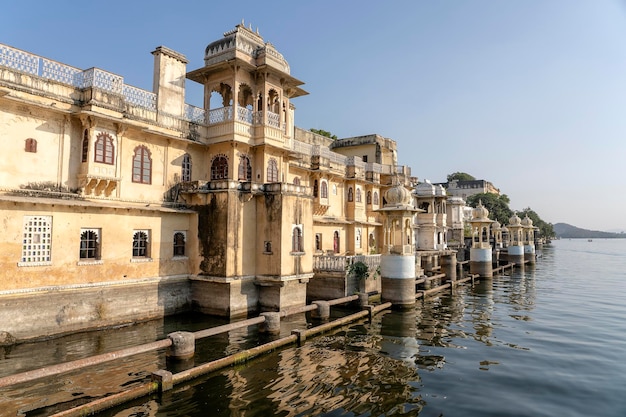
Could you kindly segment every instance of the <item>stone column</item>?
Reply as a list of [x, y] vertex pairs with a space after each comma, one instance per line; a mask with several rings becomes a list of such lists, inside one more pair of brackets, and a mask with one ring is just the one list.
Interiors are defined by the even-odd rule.
[[259, 330], [263, 333], [276, 334], [280, 333], [280, 312], [264, 312], [259, 315], [265, 317], [265, 321], [259, 325]]
[[442, 272], [446, 274], [446, 279], [448, 282], [452, 282], [456, 281], [457, 277], [457, 267], [456, 254], [446, 254], [441, 256], [442, 264]]
[[381, 297], [383, 301], [388, 301], [392, 303], [394, 307], [403, 308], [412, 308], [415, 303], [415, 255], [382, 255], [380, 264], [382, 292]]
[[513, 263], [521, 267], [525, 266], [524, 265], [524, 246], [520, 245], [512, 245], [507, 248], [508, 252], [507, 259], [508, 257], [508, 262]]
[[189, 332], [184, 332], [180, 331], [178, 332], [170, 333], [168, 336], [172, 343], [167, 352], [167, 356], [173, 359], [179, 360], [183, 360], [188, 359], [193, 357], [195, 352], [195, 337], [193, 333]]
[[493, 276], [492, 257], [492, 251], [490, 247], [488, 248], [470, 248], [470, 273], [477, 274], [481, 277], [488, 278]]
[[536, 258], [535, 249], [534, 243], [528, 243], [524, 245], [524, 254], [523, 256], [525, 261], [528, 261], [528, 263], [533, 264], [536, 262]]

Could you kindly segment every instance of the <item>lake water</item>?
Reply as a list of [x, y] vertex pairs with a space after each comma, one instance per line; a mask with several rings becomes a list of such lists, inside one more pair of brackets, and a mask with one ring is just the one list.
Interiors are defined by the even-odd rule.
[[[176, 387], [162, 397], [144, 398], [101, 414], [105, 416], [379, 416], [383, 415], [436, 416], [626, 416], [626, 240], [575, 240], [558, 240], [544, 248], [536, 266], [456, 289], [418, 302], [414, 311], [388, 311], [377, 315], [371, 323], [363, 321], [331, 333], [309, 339], [303, 347], [289, 347]], [[167, 366], [163, 353], [150, 353], [114, 364], [0, 391], [0, 414], [15, 416], [18, 409], [29, 415], [44, 415], [63, 408], [49, 405], [94, 398], [146, 380], [150, 372]], [[206, 317], [180, 316], [137, 326], [89, 335], [76, 335], [47, 342], [17, 346], [0, 354], [0, 375], [117, 349], [132, 340], [136, 342], [153, 341], [176, 329], [196, 330], [224, 322]], [[252, 327], [198, 343], [198, 363], [257, 344], [258, 333]], [[298, 316], [283, 324], [283, 333], [306, 324], [306, 318]]]

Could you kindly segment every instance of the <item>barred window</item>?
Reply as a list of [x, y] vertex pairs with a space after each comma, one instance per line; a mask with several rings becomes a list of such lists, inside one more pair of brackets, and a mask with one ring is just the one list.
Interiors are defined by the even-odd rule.
[[151, 168], [152, 162], [150, 152], [146, 147], [142, 145], [135, 148], [133, 159], [133, 170], [132, 181], [136, 183], [151, 184]]
[[371, 205], [372, 203], [372, 195], [371, 191], [367, 191], [366, 198], [366, 204]]
[[320, 189], [321, 198], [328, 198], [328, 185], [326, 181], [322, 181], [321, 184], [321, 191]]
[[81, 229], [80, 242], [79, 258], [82, 260], [96, 260], [100, 259], [100, 243], [99, 236], [100, 234], [98, 229]]
[[134, 232], [133, 239], [133, 251], [132, 256], [135, 258], [150, 258], [150, 247], [149, 242], [150, 234], [148, 230], [139, 230]]
[[185, 232], [175, 232], [174, 234], [173, 245], [173, 254], [175, 257], [178, 256], [185, 256], [186, 239], [186, 235]]
[[270, 158], [268, 162], [267, 171], [267, 182], [277, 182], [279, 181], [278, 176], [278, 168], [276, 159], [272, 158]]
[[17, 266], [30, 266], [51, 265], [51, 259], [52, 216], [24, 216], [23, 221], [22, 252], [21, 260]]
[[292, 252], [304, 252], [303, 247], [303, 239], [302, 226], [298, 225], [293, 227], [292, 234]]
[[109, 134], [105, 133], [101, 133], [96, 136], [94, 162], [103, 163], [111, 165], [115, 164], [114, 163], [114, 150], [113, 139]]
[[362, 201], [361, 190], [361, 189], [357, 187], [356, 190], [356, 202], [360, 202], [359, 203]]
[[375, 190], [373, 197], [373, 204], [375, 205], [379, 205], [379, 196], [377, 192]]
[[191, 181], [191, 171], [192, 167], [191, 156], [187, 153], [183, 155], [183, 158], [181, 166], [181, 181]]
[[350, 187], [348, 189], [348, 198], [347, 196], [348, 202], [353, 202], [354, 200], [354, 194], [353, 189], [354, 188]]
[[251, 181], [252, 177], [252, 170], [250, 161], [249, 157], [245, 155], [241, 155], [240, 158], [239, 163], [238, 176], [239, 180], [246, 181]]
[[228, 178], [228, 161], [225, 155], [217, 155], [213, 160], [211, 166], [211, 180], [219, 180]]

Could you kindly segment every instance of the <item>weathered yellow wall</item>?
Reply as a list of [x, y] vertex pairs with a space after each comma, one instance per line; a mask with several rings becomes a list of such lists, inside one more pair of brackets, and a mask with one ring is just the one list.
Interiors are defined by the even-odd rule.
[[[189, 257], [196, 253], [197, 240], [193, 231], [195, 213], [169, 213], [152, 210], [71, 206], [61, 204], [19, 203], [0, 201], [2, 220], [0, 227], [0, 266], [3, 272], [3, 278], [0, 282], [0, 290], [8, 290], [46, 286], [119, 281], [190, 273]], [[22, 252], [23, 219], [24, 215], [52, 215], [52, 237], [51, 250], [52, 266], [18, 266]], [[89, 262], [85, 265], [79, 265], [79, 253], [81, 228], [101, 228], [101, 262]], [[131, 262], [134, 230], [150, 229], [151, 262]], [[173, 231], [187, 231], [186, 249], [188, 256], [177, 259], [173, 257]]]

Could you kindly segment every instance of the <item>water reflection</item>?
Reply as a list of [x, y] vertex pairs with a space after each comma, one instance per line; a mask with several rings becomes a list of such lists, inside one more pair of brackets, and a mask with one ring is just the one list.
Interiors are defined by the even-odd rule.
[[[499, 346], [525, 349], [505, 340], [507, 332], [494, 332], [508, 326], [508, 321], [525, 321], [535, 305], [534, 269], [527, 269], [523, 272], [484, 280], [474, 286], [462, 286], [418, 302], [413, 310], [401, 311], [386, 311], [374, 317], [372, 323], [362, 322], [310, 339], [301, 347], [289, 347], [174, 388], [161, 397], [145, 398], [102, 414], [106, 416], [183, 416], [206, 415], [224, 416], [369, 415], [418, 415], [425, 405], [440, 402], [424, 392], [423, 373], [432, 374], [447, 368], [459, 349], [467, 349], [473, 340], [486, 347]], [[51, 404], [83, 402], [148, 380], [151, 371], [166, 368], [174, 372], [254, 346], [277, 337], [259, 334], [255, 325], [197, 341], [195, 362], [179, 364], [167, 363], [163, 352], [144, 355], [84, 372], [65, 375], [57, 381], [42, 381], [9, 393], [7, 397], [13, 406], [25, 411], [38, 409], [57, 411]], [[118, 349], [131, 341], [154, 341], [175, 330], [193, 331], [225, 323], [214, 319], [196, 316], [176, 318], [112, 332], [67, 339], [62, 343], [52, 341], [33, 345], [46, 357], [39, 363], [50, 363]], [[282, 321], [280, 337], [290, 334], [291, 330], [309, 327], [310, 321], [305, 314], [287, 317]], [[473, 358], [475, 369], [487, 370], [501, 362], [491, 354]], [[27, 368], [26, 360], [20, 360], [21, 345], [7, 355], [6, 368]], [[349, 312], [335, 309], [335, 317]]]
[[[264, 356], [244, 365], [224, 371], [203, 380], [196, 381], [182, 392], [175, 390], [171, 402], [161, 407], [156, 415], [269, 416], [322, 415], [379, 415], [392, 414], [417, 415], [424, 404], [419, 392], [419, 376], [412, 362], [378, 354], [382, 340], [366, 325], [359, 325], [346, 330], [314, 339], [302, 347], [286, 349], [272, 355]], [[181, 415], [180, 407], [188, 407]]]

